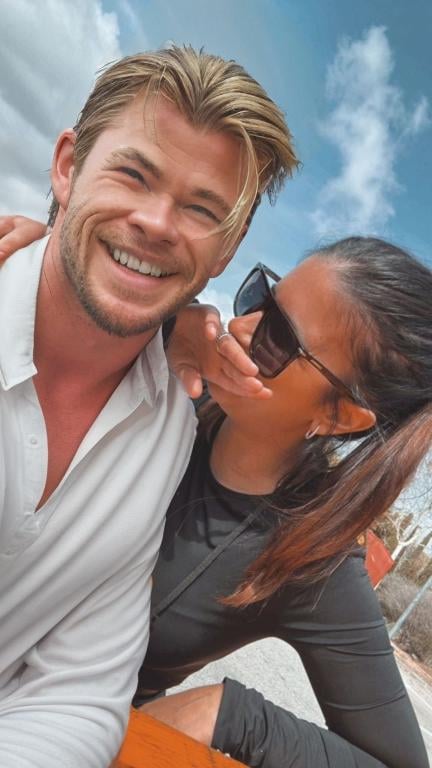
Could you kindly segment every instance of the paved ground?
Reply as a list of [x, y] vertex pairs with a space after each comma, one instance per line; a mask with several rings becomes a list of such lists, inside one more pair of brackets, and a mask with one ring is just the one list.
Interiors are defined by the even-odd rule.
[[[217, 662], [210, 664], [204, 669], [189, 678], [177, 690], [221, 681], [225, 675], [239, 680], [249, 687], [254, 687], [275, 703], [293, 711], [297, 716], [314, 721], [318, 724], [324, 724], [320, 709], [298, 656], [296, 652], [280, 640], [274, 639], [267, 639], [249, 645]], [[421, 726], [429, 757], [432, 765], [432, 687], [423, 679], [419, 677], [407, 659], [398, 656], [398, 662]]]

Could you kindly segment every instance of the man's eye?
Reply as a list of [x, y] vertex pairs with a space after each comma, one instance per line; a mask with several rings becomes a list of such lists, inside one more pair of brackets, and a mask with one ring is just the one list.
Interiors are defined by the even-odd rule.
[[210, 210], [202, 206], [198, 205], [190, 205], [189, 208], [206, 217], [218, 224], [220, 224], [221, 220]]
[[141, 183], [146, 183], [144, 178], [142, 174], [140, 172], [133, 168], [129, 167], [121, 167], [117, 170], [123, 173], [124, 173], [134, 179], [135, 179]]

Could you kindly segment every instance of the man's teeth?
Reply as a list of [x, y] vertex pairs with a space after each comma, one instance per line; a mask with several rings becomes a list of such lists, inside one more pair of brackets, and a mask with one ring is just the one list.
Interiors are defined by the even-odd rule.
[[116, 261], [130, 269], [140, 272], [142, 274], [159, 277], [168, 275], [168, 272], [164, 272], [157, 266], [144, 261], [139, 260], [136, 256], [131, 255], [126, 252], [116, 248], [109, 250], [115, 261]]

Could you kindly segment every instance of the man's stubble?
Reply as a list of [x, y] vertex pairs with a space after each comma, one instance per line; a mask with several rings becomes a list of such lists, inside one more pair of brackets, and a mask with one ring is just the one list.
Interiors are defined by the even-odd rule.
[[194, 299], [199, 292], [206, 286], [208, 280], [203, 280], [199, 285], [191, 283], [189, 290], [181, 292], [181, 295], [174, 296], [167, 306], [158, 311], [152, 310], [150, 319], [141, 318], [138, 320], [113, 317], [113, 313], [105, 308], [98, 298], [97, 293], [89, 283], [85, 262], [81, 265], [78, 257], [79, 243], [77, 222], [79, 221], [79, 212], [81, 207], [69, 204], [60, 234], [60, 256], [64, 272], [72, 289], [80, 304], [92, 321], [102, 330], [109, 334], [122, 338], [126, 338], [142, 334], [160, 326], [165, 320], [174, 315], [184, 306]]

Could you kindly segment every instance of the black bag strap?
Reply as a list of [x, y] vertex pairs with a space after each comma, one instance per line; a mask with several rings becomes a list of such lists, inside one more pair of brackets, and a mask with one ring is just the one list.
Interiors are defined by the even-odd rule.
[[218, 557], [225, 550], [240, 536], [266, 506], [263, 501], [240, 523], [231, 532], [217, 547], [213, 550], [167, 595], [155, 606], [152, 607], [150, 618], [152, 622], [172, 604]]

